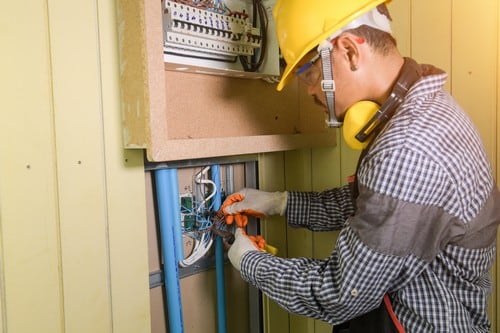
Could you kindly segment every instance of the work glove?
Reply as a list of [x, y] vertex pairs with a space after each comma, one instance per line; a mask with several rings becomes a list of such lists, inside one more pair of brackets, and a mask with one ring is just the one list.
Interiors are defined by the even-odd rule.
[[235, 235], [234, 233], [235, 239], [228, 252], [228, 256], [231, 263], [239, 272], [241, 269], [241, 259], [246, 252], [253, 251], [262, 251], [255, 242], [250, 239], [242, 228], [236, 228]]
[[282, 192], [267, 192], [249, 188], [245, 188], [227, 197], [221, 208], [225, 216], [226, 224], [232, 224], [234, 221], [238, 227], [244, 227], [248, 222], [248, 215], [261, 218], [273, 215], [284, 215], [286, 209], [288, 193], [286, 191]]

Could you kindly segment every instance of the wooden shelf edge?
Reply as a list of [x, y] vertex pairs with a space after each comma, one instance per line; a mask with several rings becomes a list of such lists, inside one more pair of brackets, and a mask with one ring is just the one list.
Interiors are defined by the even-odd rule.
[[147, 149], [147, 159], [152, 162], [159, 162], [203, 158], [261, 153], [291, 150], [309, 147], [336, 146], [336, 137], [335, 130], [330, 130], [326, 133], [314, 134], [272, 135], [268, 135], [198, 139], [188, 139], [168, 140], [161, 145], [153, 145]]

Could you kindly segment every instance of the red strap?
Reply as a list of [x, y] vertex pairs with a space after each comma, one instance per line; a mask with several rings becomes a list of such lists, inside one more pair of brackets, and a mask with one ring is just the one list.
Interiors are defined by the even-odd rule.
[[389, 297], [388, 294], [385, 294], [384, 297], [384, 303], [391, 318], [396, 328], [399, 333], [404, 333], [406, 332], [402, 325], [397, 318], [393, 310], [391, 302]]

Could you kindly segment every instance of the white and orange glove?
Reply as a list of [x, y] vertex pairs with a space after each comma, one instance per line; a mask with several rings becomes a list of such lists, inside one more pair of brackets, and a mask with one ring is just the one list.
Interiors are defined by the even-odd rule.
[[259, 218], [275, 215], [284, 215], [286, 210], [288, 193], [286, 191], [282, 192], [267, 192], [249, 188], [245, 188], [227, 197], [222, 206], [221, 209], [225, 215], [226, 224], [232, 224], [234, 221], [238, 227], [244, 227], [248, 222], [248, 216], [253, 216]]
[[245, 231], [241, 228], [236, 228], [235, 235], [234, 233], [235, 239], [228, 252], [228, 256], [231, 263], [239, 272], [241, 269], [241, 259], [246, 252], [253, 251], [264, 251], [261, 247], [260, 249], [258, 242], [249, 238], [252, 236], [247, 236]]

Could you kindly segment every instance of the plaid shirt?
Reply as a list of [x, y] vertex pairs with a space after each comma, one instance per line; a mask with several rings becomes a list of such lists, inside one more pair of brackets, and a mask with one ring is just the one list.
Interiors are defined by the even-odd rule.
[[385, 293], [389, 293], [397, 317], [408, 332], [490, 332], [490, 323], [487, 317], [487, 301], [491, 291], [489, 272], [495, 256], [496, 231], [500, 216], [500, 196], [492, 175], [492, 171], [478, 134], [470, 120], [450, 95], [443, 90], [446, 74], [431, 66], [422, 66], [425, 74], [409, 91], [403, 103], [376, 139], [363, 159], [358, 170], [359, 196], [354, 206], [348, 186], [322, 192], [288, 192], [287, 221], [292, 226], [306, 227], [314, 231], [342, 229], [331, 255], [324, 259], [298, 258], [285, 259], [254, 251], [244, 254], [241, 263], [242, 278], [254, 285], [288, 311], [336, 324], [352, 319], [379, 306]]

